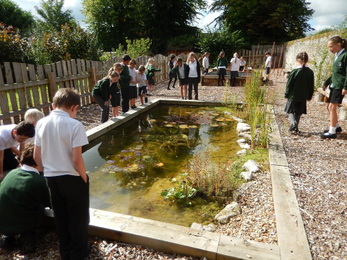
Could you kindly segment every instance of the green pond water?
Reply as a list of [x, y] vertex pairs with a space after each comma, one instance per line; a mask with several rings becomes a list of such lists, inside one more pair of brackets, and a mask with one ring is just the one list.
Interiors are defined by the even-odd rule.
[[90, 206], [93, 208], [186, 226], [194, 222], [205, 223], [213, 217], [213, 212], [218, 209], [219, 204], [206, 201], [197, 197], [193, 206], [185, 207], [164, 199], [161, 195], [161, 191], [175, 186], [174, 180], [180, 180], [180, 174], [185, 173], [185, 166], [195, 154], [208, 152], [213, 162], [224, 161], [233, 157], [240, 148], [237, 143], [236, 122], [216, 109], [209, 107], [168, 106], [161, 105], [143, 114], [91, 143], [88, 150], [83, 153], [87, 172], [90, 178]]

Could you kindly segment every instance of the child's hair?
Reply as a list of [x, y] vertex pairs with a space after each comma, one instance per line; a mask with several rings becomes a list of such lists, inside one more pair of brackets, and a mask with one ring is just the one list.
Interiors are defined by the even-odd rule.
[[328, 42], [332, 42], [332, 43], [337, 45], [340, 44], [341, 46], [341, 48], [343, 48], [347, 50], [347, 43], [346, 39], [341, 38], [340, 36], [334, 36], [330, 38]]
[[146, 69], [144, 65], [140, 65], [138, 69], [140, 71], [145, 71]]
[[177, 62], [183, 62], [183, 60], [180, 56], [177, 60]]
[[240, 59], [244, 59], [242, 55], [240, 58]]
[[237, 63], [238, 54], [235, 52], [233, 56], [234, 58], [234, 62]]
[[302, 61], [303, 62], [302, 67], [302, 69], [305, 69], [306, 64], [308, 61], [308, 54], [305, 52], [299, 52], [301, 53], [297, 54], [296, 59], [298, 59]]
[[147, 63], [145, 67], [147, 70], [148, 66], [155, 60], [153, 58], [149, 58]]
[[62, 88], [58, 90], [54, 96], [53, 100], [53, 104], [54, 104], [56, 108], [64, 108], [69, 109], [73, 106], [78, 105], [80, 106], [80, 97], [76, 90], [75, 90], [68, 88]]
[[267, 51], [266, 50], [265, 55], [271, 55], [269, 51]]
[[33, 157], [34, 149], [34, 144], [32, 143], [28, 143], [25, 147], [21, 155], [20, 160], [21, 165], [25, 165], [23, 164], [30, 166], [37, 166], [37, 164]]
[[194, 52], [190, 52], [188, 55], [187, 59], [187, 63], [188, 65], [191, 57], [192, 55], [198, 63], [198, 59], [197, 56]]
[[136, 64], [136, 60], [135, 59], [131, 59], [130, 62], [130, 64]]
[[211, 54], [209, 52], [205, 52], [203, 55], [204, 58], [205, 56]]
[[118, 72], [114, 70], [113, 71], [109, 73], [109, 77], [116, 78], [120, 78], [120, 76]]
[[171, 54], [170, 60], [172, 60], [176, 58], [177, 57], [173, 54]]
[[21, 122], [13, 129], [17, 131], [17, 135], [25, 136], [31, 138], [35, 136], [35, 127], [32, 123], [24, 121]]
[[123, 65], [120, 63], [114, 63], [112, 68], [114, 69], [112, 70], [116, 70], [123, 71]]
[[218, 58], [221, 58], [219, 59], [224, 58], [225, 54], [223, 51], [221, 51], [218, 56]]
[[124, 54], [122, 57], [122, 61], [126, 61], [131, 60], [130, 56], [128, 54]]
[[42, 118], [44, 117], [44, 114], [39, 110], [35, 108], [31, 108], [27, 110], [24, 116], [24, 120], [30, 123], [35, 124]]

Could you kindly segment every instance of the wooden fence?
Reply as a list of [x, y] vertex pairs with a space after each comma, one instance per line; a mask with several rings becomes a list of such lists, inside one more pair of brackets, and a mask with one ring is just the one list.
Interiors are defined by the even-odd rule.
[[[94, 101], [91, 97], [91, 91], [96, 82], [104, 77], [115, 62], [118, 62], [122, 59], [118, 57], [113, 57], [109, 60], [104, 62], [83, 60], [79, 59], [67, 61], [64, 60], [51, 64], [35, 66], [31, 64], [6, 62], [0, 65], [0, 124], [18, 123], [24, 119], [24, 115], [27, 109], [32, 108], [36, 108], [42, 111], [46, 115], [50, 113], [53, 97], [59, 88], [72, 88], [77, 90], [80, 94], [82, 107], [89, 104]], [[165, 80], [168, 76], [168, 57], [161, 55], [157, 55], [153, 57], [156, 63], [155, 67], [161, 69], [161, 73], [156, 73], [156, 80]], [[139, 65], [146, 65], [149, 56], [141, 56], [136, 59], [138, 68]]]

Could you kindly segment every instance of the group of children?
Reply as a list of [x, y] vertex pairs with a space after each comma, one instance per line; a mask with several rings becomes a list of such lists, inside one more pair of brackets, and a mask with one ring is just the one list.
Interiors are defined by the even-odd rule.
[[[88, 241], [89, 209], [89, 179], [86, 173], [81, 147], [89, 143], [83, 124], [75, 119], [80, 103], [80, 94], [70, 88], [62, 88], [57, 91], [53, 99], [53, 109], [49, 115], [44, 118], [42, 113], [36, 109], [30, 109], [25, 116], [25, 120], [17, 125], [0, 125], [0, 177], [2, 181], [0, 185], [0, 232], [2, 236], [0, 242], [0, 248], [11, 247], [15, 241], [15, 236], [20, 234], [19, 240], [23, 254], [35, 251], [35, 239], [36, 229], [45, 207], [52, 207], [54, 211], [54, 216], [59, 243], [61, 259], [87, 259], [90, 252]], [[20, 166], [14, 164], [8, 167], [7, 160], [14, 157], [18, 145], [21, 151], [18, 152]], [[12, 170], [4, 178], [4, 171]], [[37, 115], [30, 119], [30, 114]], [[34, 143], [27, 142], [30, 138]], [[7, 149], [13, 150], [5, 153]]]
[[123, 55], [121, 63], [115, 63], [112, 68], [110, 68], [108, 75], [97, 83], [92, 90], [92, 96], [101, 108], [101, 124], [109, 120], [109, 101], [111, 101], [113, 117], [118, 117], [121, 97], [122, 97], [122, 112], [125, 113], [129, 110], [129, 107], [133, 109], [136, 108], [135, 101], [139, 95], [141, 104], [148, 102], [148, 96], [151, 96], [150, 92], [154, 84], [154, 72], [161, 70], [154, 68], [155, 62], [153, 58], [148, 59], [146, 66], [140, 65], [137, 71], [136, 68], [136, 59], [131, 59], [129, 55]]

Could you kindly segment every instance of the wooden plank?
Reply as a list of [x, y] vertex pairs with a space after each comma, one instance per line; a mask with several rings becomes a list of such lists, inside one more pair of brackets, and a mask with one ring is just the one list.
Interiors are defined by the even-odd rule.
[[[4, 63], [6, 79], [7, 83], [14, 83], [13, 78], [12, 71], [11, 67], [10, 62], [6, 62]], [[12, 107], [12, 111], [18, 111], [18, 107], [17, 102], [15, 90], [9, 90], [10, 100]], [[18, 115], [14, 117], [14, 121], [15, 123], [19, 123], [20, 120]]]
[[[72, 70], [71, 63], [70, 59], [69, 61], [66, 61], [68, 70], [68, 74], [69, 76], [73, 75]], [[73, 80], [69, 80], [69, 88], [74, 88], [74, 84]]]
[[[17, 91], [19, 103], [20, 110], [23, 111], [27, 108], [27, 104], [25, 94], [25, 88], [18, 88]], [[22, 83], [23, 81], [21, 65], [20, 63], [12, 62], [14, 73], [16, 83]], [[21, 115], [21, 121], [25, 120], [24, 119], [24, 112]]]
[[[33, 103], [32, 94], [30, 88], [31, 87], [26, 87], [26, 85], [24, 84], [25, 94], [28, 108], [29, 107], [33, 107]], [[23, 63], [21, 63], [21, 70], [23, 79], [23, 83], [27, 83], [29, 83], [28, 70], [27, 64]]]
[[[56, 62], [56, 66], [57, 74], [56, 74], [58, 78], [62, 78], [63, 77], [63, 73], [61, 61], [57, 61], [59, 62]], [[60, 81], [59, 84], [59, 88], [65, 88], [65, 81]]]
[[[40, 106], [40, 98], [38, 90], [38, 86], [32, 86], [32, 90], [33, 96], [34, 105], [36, 108], [39, 104]], [[37, 81], [36, 80], [35, 66], [31, 64], [28, 65], [29, 69], [29, 78], [31, 82]]]
[[[79, 88], [79, 92], [82, 96], [85, 93], [84, 88], [84, 83], [83, 79], [79, 79], [78, 82]], [[79, 59], [75, 60], [77, 61], [77, 73], [78, 75], [82, 75], [81, 62], [81, 60]], [[86, 105], [86, 101], [85, 97], [81, 97], [81, 102], [84, 107]]]
[[[41, 85], [40, 88], [41, 92], [42, 104], [46, 104], [49, 103], [48, 100], [47, 96], [46, 85]], [[38, 78], [39, 80], [43, 80], [44, 78], [44, 74], [42, 65], [39, 65], [38, 68]], [[43, 113], [46, 115], [50, 114], [49, 113], [49, 109], [50, 108], [47, 107], [43, 108]]]
[[[86, 102], [86, 105], [90, 104], [90, 98], [89, 98], [90, 96], [88, 84], [87, 78], [84, 78], [83, 81], [83, 85], [84, 93], [88, 94], [88, 96], [87, 94], [85, 98]], [[82, 61], [81, 64], [82, 68], [81, 68], [84, 75], [88, 75], [89, 76], [87, 71], [86, 70], [86, 65], [85, 67], [86, 63], [85, 60], [80, 60]]]
[[[75, 75], [76, 77], [77, 73], [76, 64], [76, 60], [71, 60], [72, 75]], [[78, 82], [77, 80], [73, 80], [73, 88], [79, 91]]]
[[[0, 115], [0, 120], [3, 120], [4, 121], [9, 118], [20, 115], [21, 113], [25, 113], [26, 111], [27, 110], [22, 111], [22, 110], [14, 112], [9, 112], [5, 114]], [[34, 108], [40, 109], [38, 110], [45, 109], [43, 110], [48, 109], [49, 111], [50, 107], [52, 109], [51, 105], [50, 103], [46, 103], [46, 104], [39, 105]], [[11, 121], [10, 122], [11, 124]]]
[[[56, 73], [53, 71], [55, 70], [52, 65], [52, 68], [51, 65], [47, 64], [46, 66], [45, 64], [45, 74], [47, 79], [48, 79], [48, 75], [53, 75], [49, 73], [53, 73], [53, 74], [56, 79]], [[54, 84], [52, 89], [49, 88], [50, 86], [49, 87], [49, 82], [48, 80], [48, 85], [49, 92], [48, 92], [50, 100], [53, 101], [53, 97], [54, 95], [58, 90], [58, 88], [56, 84]], [[54, 81], [55, 82], [56, 82], [55, 78]]]
[[64, 80], [64, 85], [66, 88], [70, 88], [70, 82], [67, 78], [69, 75], [67, 66], [67, 62], [64, 60], [62, 60], [62, 64], [63, 74], [65, 81]]
[[[4, 82], [2, 70], [0, 65], [0, 105], [1, 113], [4, 114], [10, 113], [9, 112], [9, 108], [7, 95], [6, 91], [2, 91], [2, 87], [4, 84]], [[3, 124], [11, 124], [11, 118], [9, 117], [2, 119], [3, 120]]]

